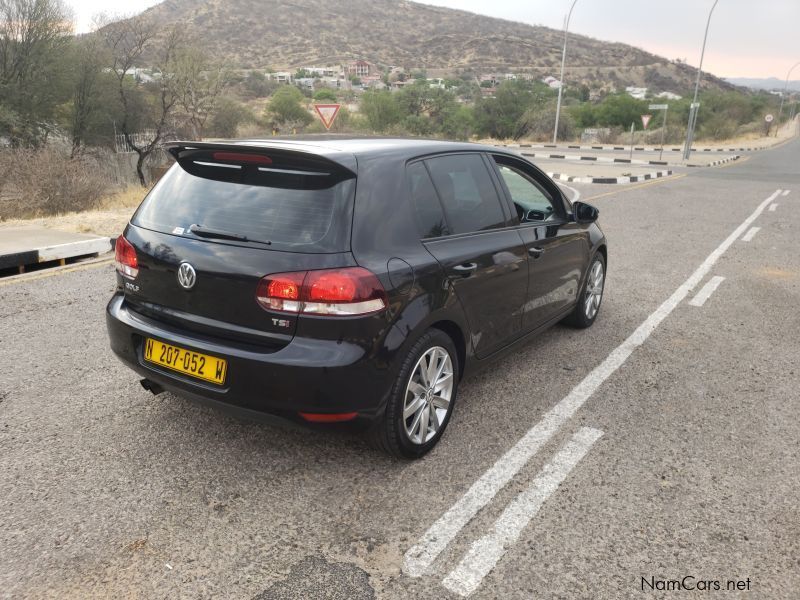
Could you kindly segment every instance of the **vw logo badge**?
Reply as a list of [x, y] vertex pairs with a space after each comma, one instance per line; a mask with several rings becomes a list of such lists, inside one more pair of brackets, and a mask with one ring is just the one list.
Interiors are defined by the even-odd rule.
[[192, 289], [196, 282], [196, 272], [192, 265], [187, 262], [183, 262], [179, 267], [177, 276], [180, 286], [185, 289], [188, 290]]

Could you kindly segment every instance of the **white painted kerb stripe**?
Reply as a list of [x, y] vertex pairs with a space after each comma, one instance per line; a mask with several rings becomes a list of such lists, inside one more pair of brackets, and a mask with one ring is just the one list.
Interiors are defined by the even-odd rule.
[[403, 570], [408, 576], [419, 577], [425, 573], [443, 550], [458, 533], [514, 476], [528, 461], [585, 402], [603, 382], [623, 364], [634, 349], [643, 343], [652, 332], [705, 276], [723, 253], [737, 240], [742, 233], [782, 191], [778, 190], [761, 204], [719, 247], [714, 250], [689, 278], [624, 341], [601, 363], [594, 369], [564, 398], [544, 415], [544, 417], [473, 483], [466, 493], [425, 532], [417, 544], [408, 550], [404, 558]]
[[747, 242], [751, 241], [758, 232], [761, 229], [758, 227], [751, 227], [747, 232], [742, 238], [742, 241]]
[[581, 428], [541, 471], [526, 489], [517, 496], [495, 523], [492, 531], [473, 543], [468, 553], [459, 564], [442, 582], [447, 589], [462, 596], [468, 596], [479, 587], [484, 577], [489, 574], [505, 553], [518, 539], [522, 531], [577, 464], [587, 453], [593, 444], [603, 435], [602, 431], [590, 428]]
[[770, 212], [774, 212], [777, 208], [779, 205], [776, 203], [774, 203], [769, 206], [769, 210]]
[[724, 280], [725, 278], [721, 276], [715, 276], [707, 282], [689, 303], [691, 306], [702, 307], [706, 301]]
[[791, 190], [785, 190], [784, 192], [783, 190], [782, 196], [788, 196]]

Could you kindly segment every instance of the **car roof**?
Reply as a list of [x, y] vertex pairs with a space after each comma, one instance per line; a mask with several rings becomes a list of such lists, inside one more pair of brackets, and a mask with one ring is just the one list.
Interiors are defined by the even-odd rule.
[[378, 157], [411, 158], [425, 154], [434, 154], [440, 152], [467, 151], [499, 151], [499, 148], [482, 144], [417, 138], [373, 137], [320, 135], [316, 136], [297, 136], [290, 138], [281, 138], [226, 140], [225, 143], [262, 148], [282, 148], [315, 153], [323, 156], [345, 152], [350, 153], [357, 157]]

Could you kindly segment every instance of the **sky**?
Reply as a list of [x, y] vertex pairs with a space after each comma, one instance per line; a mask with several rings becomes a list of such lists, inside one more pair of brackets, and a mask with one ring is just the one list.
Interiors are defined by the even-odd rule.
[[[800, 0], [719, 0], [712, 17], [703, 69], [721, 77], [785, 78], [790, 67], [800, 59]], [[577, 0], [570, 24], [570, 31], [607, 41], [626, 43], [670, 59], [686, 59], [690, 65], [698, 65], [706, 20], [714, 0]], [[572, 0], [424, 0], [424, 3], [460, 9], [501, 18], [560, 29]], [[93, 15], [110, 9], [108, 0], [64, 0], [75, 12], [77, 32], [89, 30]], [[159, 2], [155, 0], [120, 0], [113, 12], [127, 15], [136, 13]], [[791, 79], [799, 79], [799, 66]]]

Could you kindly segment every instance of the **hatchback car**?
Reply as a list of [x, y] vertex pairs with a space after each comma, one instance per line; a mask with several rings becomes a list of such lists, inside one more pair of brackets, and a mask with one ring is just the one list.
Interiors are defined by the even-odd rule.
[[116, 244], [117, 289], [106, 309], [112, 351], [143, 378], [144, 387], [239, 409], [310, 423], [352, 423], [362, 425], [376, 445], [401, 458], [419, 458], [439, 441], [452, 415], [462, 376], [561, 320], [586, 328], [596, 320], [602, 299], [607, 261], [606, 241], [596, 222], [599, 211], [586, 203], [570, 202], [548, 176], [517, 154], [490, 146], [438, 141], [371, 138], [298, 141], [175, 142], [167, 147], [176, 162], [145, 198]]

